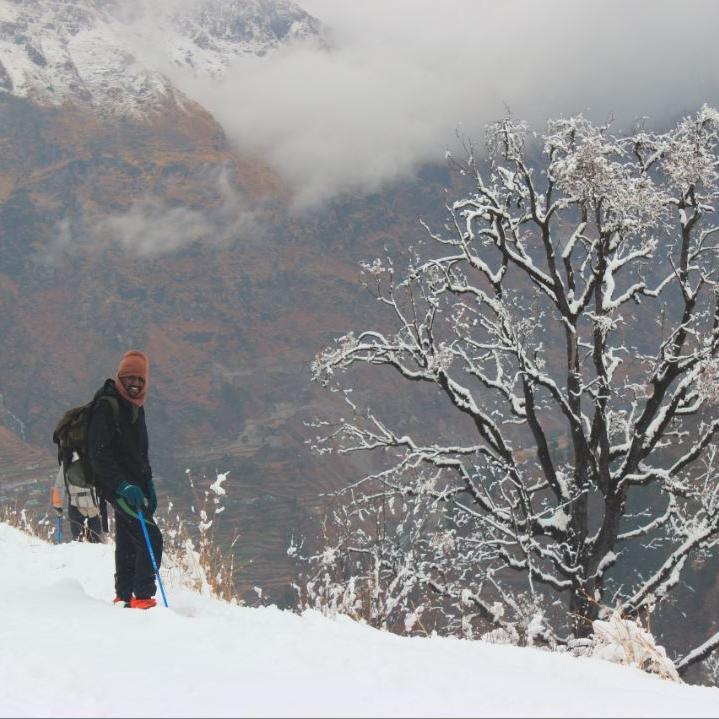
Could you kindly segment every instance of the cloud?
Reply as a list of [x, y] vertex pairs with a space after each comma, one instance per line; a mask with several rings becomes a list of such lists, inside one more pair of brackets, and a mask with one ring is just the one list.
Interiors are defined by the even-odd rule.
[[309, 45], [292, 45], [264, 57], [240, 59], [218, 84], [177, 74], [173, 80], [212, 111], [241, 150], [261, 154], [294, 186], [298, 205], [311, 205], [344, 192], [370, 192], [416, 171], [424, 163], [440, 162], [458, 127], [476, 138], [485, 122], [504, 115], [506, 108], [540, 128], [547, 117], [582, 112], [601, 122], [613, 114], [620, 125], [646, 115], [659, 126], [705, 103], [719, 105], [719, 45], [716, 41], [719, 4], [710, 0], [686, 0], [681, 5], [669, 0], [364, 0], [300, 0], [299, 4], [331, 28], [329, 51]]
[[121, 246], [140, 255], [158, 255], [173, 251], [206, 238], [212, 234], [213, 223], [208, 215], [201, 211], [182, 206], [170, 207], [160, 199], [149, 197], [133, 204], [127, 212], [110, 216], [100, 221], [94, 228], [95, 237]]
[[40, 260], [46, 263], [55, 263], [61, 255], [71, 255], [80, 248], [103, 248], [110, 245], [119, 246], [131, 253], [149, 258], [173, 252], [195, 243], [221, 245], [241, 239], [246, 243], [262, 239], [263, 222], [259, 208], [251, 209], [243, 197], [234, 190], [224, 168], [208, 173], [207, 184], [216, 187], [222, 201], [216, 208], [198, 209], [186, 205], [172, 204], [159, 197], [148, 195], [134, 201], [128, 209], [93, 221], [85, 216], [67, 216], [58, 223], [54, 240]]

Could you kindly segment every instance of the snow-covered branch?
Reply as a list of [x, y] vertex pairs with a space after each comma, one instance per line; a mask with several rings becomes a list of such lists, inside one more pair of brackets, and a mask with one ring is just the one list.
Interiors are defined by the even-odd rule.
[[[350, 402], [351, 415], [311, 442], [319, 452], [375, 456], [371, 467], [337, 498], [344, 508], [341, 527], [374, 592], [388, 592], [381, 616], [404, 611], [414, 627], [417, 606], [465, 636], [474, 621], [510, 631], [547, 592], [556, 627], [586, 634], [607, 592], [628, 611], [638, 611], [675, 588], [689, 557], [714, 551], [719, 533], [716, 450], [719, 427], [719, 239], [718, 112], [706, 106], [665, 133], [614, 134], [610, 125], [596, 126], [582, 116], [551, 121], [541, 137], [509, 117], [488, 126], [486, 153], [470, 150], [465, 162], [452, 161], [470, 186], [448, 206], [448, 220], [440, 231], [425, 224], [426, 236], [407, 250], [405, 271], [396, 257], [364, 263], [364, 281], [376, 293], [378, 312], [367, 329], [348, 333], [317, 355], [312, 366], [313, 378]], [[390, 400], [380, 392], [374, 409], [358, 407], [344, 382], [359, 367], [385, 367], [404, 386], [439, 398], [431, 411], [414, 412], [409, 399]], [[652, 484], [664, 497], [635, 516], [627, 512], [630, 500]], [[642, 578], [631, 564], [641, 550], [654, 556], [652, 575]], [[346, 577], [334, 588], [345, 598], [355, 572], [345, 561]], [[330, 563], [336, 570], [343, 555], [339, 549]]]

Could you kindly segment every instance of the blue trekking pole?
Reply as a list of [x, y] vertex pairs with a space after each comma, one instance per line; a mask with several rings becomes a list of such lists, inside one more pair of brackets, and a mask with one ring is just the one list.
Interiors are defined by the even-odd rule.
[[60, 516], [56, 516], [55, 529], [55, 543], [60, 544], [63, 538], [62, 533], [62, 520]]
[[154, 554], [150, 541], [144, 518], [142, 511], [138, 509], [138, 514], [151, 561], [160, 589], [164, 605], [167, 609], [168, 604]]

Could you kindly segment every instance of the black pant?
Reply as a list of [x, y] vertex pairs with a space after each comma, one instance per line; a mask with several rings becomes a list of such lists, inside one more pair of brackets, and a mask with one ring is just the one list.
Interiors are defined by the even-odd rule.
[[102, 529], [100, 515], [86, 518], [74, 504], [68, 504], [68, 518], [70, 525], [73, 540], [78, 541], [88, 541], [94, 543], [99, 542]]
[[[115, 586], [116, 596], [128, 602], [132, 594], [137, 598], [142, 599], [153, 597], [156, 592], [155, 574], [139, 519], [129, 515], [120, 508], [115, 508], [115, 539], [116, 543], [115, 556]], [[146, 518], [145, 523], [159, 571], [162, 556], [163, 542], [162, 534], [152, 519]]]

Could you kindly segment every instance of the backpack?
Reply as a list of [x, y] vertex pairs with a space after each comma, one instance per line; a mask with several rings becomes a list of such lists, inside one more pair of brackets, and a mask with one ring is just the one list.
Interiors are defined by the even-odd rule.
[[63, 497], [61, 493], [64, 486], [69, 505], [75, 508], [83, 517], [92, 518], [98, 515], [101, 511], [100, 504], [101, 499], [96, 491], [93, 487], [83, 489], [75, 485], [68, 482], [65, 477], [64, 467], [60, 465], [52, 490], [52, 505], [57, 509], [62, 509]]
[[103, 395], [86, 404], [67, 410], [58, 422], [53, 432], [53, 442], [58, 445], [58, 461], [63, 467], [65, 480], [68, 491], [72, 491], [70, 485], [84, 489], [93, 488], [97, 486], [96, 478], [90, 464], [87, 445], [89, 423], [93, 409], [98, 401], [105, 401], [110, 404], [116, 425], [119, 413], [118, 399]]

